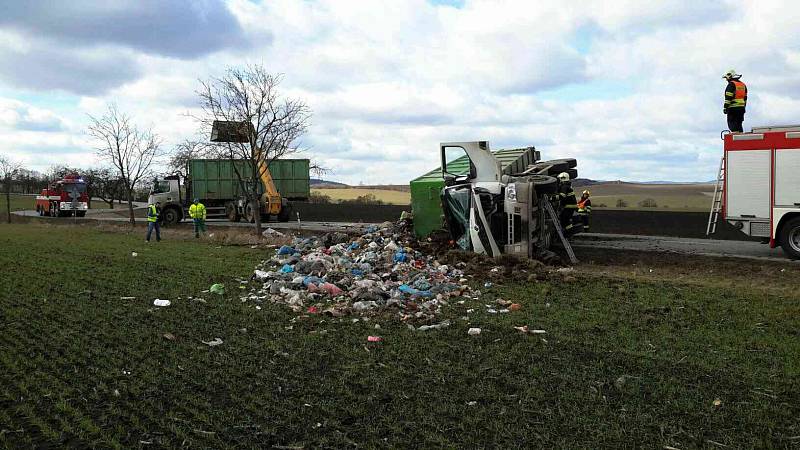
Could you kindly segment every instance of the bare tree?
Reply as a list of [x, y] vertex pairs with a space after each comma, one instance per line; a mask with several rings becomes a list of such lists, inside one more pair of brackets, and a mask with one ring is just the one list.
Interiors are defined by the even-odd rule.
[[122, 184], [120, 180], [110, 168], [93, 168], [81, 172], [87, 185], [87, 191], [90, 201], [93, 196], [99, 198], [104, 202], [108, 204], [110, 209], [114, 209], [114, 201], [115, 197], [119, 197]]
[[209, 144], [197, 140], [187, 139], [175, 146], [169, 161], [169, 168], [172, 173], [178, 173], [185, 175], [184, 171], [185, 171], [190, 160], [202, 157], [208, 155], [210, 151]]
[[[215, 156], [224, 159], [244, 161], [242, 165], [232, 164], [242, 190], [245, 194], [253, 216], [256, 234], [261, 234], [262, 177], [268, 172], [271, 162], [279, 158], [284, 158], [300, 151], [298, 140], [307, 130], [311, 114], [310, 108], [301, 100], [282, 97], [277, 90], [283, 76], [268, 73], [264, 67], [259, 65], [250, 65], [243, 68], [229, 68], [223, 77], [202, 81], [199, 92], [202, 113], [197, 118], [204, 132], [210, 134], [215, 120], [239, 124], [236, 130], [227, 130], [232, 136], [228, 138], [217, 136], [218, 141], [211, 144]], [[269, 208], [275, 202], [281, 202], [279, 196], [264, 195], [263, 200]]]
[[97, 153], [100, 158], [112, 165], [122, 185], [122, 189], [128, 204], [130, 224], [135, 224], [135, 218], [133, 204], [135, 187], [143, 180], [152, 174], [151, 169], [153, 163], [161, 154], [160, 146], [161, 142], [159, 137], [150, 130], [143, 131], [133, 124], [131, 117], [117, 109], [116, 105], [111, 104], [104, 116], [98, 118], [90, 115], [90, 123], [87, 132], [98, 142]]
[[13, 160], [3, 155], [0, 155], [0, 178], [4, 180], [6, 199], [7, 223], [11, 224], [11, 214], [10, 195], [12, 187], [12, 182], [19, 172], [21, 168], [21, 163], [13, 161]]

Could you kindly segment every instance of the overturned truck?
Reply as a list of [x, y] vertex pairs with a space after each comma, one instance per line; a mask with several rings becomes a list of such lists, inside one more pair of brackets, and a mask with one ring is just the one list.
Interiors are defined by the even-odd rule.
[[572, 179], [577, 178], [577, 161], [573, 159], [540, 161], [540, 153], [532, 147], [491, 152], [487, 141], [453, 142], [440, 144], [441, 167], [412, 181], [411, 190], [415, 230], [418, 237], [425, 237], [438, 230], [445, 229], [459, 248], [489, 255], [512, 254], [525, 257], [540, 257], [562, 233], [561, 221], [570, 220], [571, 210], [565, 215], [564, 196], [558, 193], [572, 192], [569, 182], [558, 180], [557, 175], [565, 173]]

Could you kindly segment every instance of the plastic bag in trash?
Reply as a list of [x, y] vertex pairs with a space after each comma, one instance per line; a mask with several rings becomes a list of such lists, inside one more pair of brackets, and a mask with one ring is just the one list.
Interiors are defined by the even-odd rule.
[[154, 306], [164, 307], [166, 306], [170, 306], [171, 302], [168, 300], [159, 299], [155, 299], [153, 305], [154, 303]]
[[285, 245], [284, 245], [279, 248], [279, 249], [277, 253], [279, 255], [290, 255], [295, 253], [295, 249], [289, 246]]
[[219, 283], [215, 283], [209, 288], [209, 292], [219, 295], [223, 295], [225, 290], [224, 289], [224, 285]]
[[403, 284], [398, 287], [399, 291], [406, 294], [414, 296], [429, 297], [433, 296], [432, 292], [428, 291], [422, 291], [411, 287], [405, 284]]

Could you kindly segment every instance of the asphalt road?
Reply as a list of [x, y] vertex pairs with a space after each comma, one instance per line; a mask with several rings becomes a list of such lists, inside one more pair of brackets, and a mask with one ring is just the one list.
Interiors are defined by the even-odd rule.
[[[605, 248], [619, 250], [669, 253], [699, 256], [734, 257], [792, 263], [799, 263], [788, 259], [780, 248], [770, 249], [768, 245], [750, 241], [740, 241], [633, 235], [588, 233], [575, 236], [571, 242], [578, 255], [581, 247]], [[288, 222], [284, 223], [270, 222], [263, 224], [264, 229], [271, 228], [278, 230], [313, 232], [360, 232], [372, 223], [336, 222], [318, 221], [316, 222], [303, 222], [298, 226], [298, 222]], [[93, 210], [84, 218], [54, 218], [46, 217], [42, 219], [68, 221], [75, 220], [79, 221], [96, 220], [115, 222], [128, 222], [126, 217], [110, 217], [104, 213], [114, 210]], [[209, 219], [206, 224], [210, 227], [248, 227], [253, 225], [245, 222], [230, 222], [225, 219]], [[31, 217], [38, 217], [37, 211], [17, 211], [13, 214]]]
[[581, 247], [605, 248], [619, 250], [671, 253], [699, 256], [735, 257], [753, 259], [797, 263], [788, 259], [780, 248], [771, 249], [769, 245], [750, 241], [738, 241], [652, 236], [588, 233], [584, 235], [578, 235], [573, 238], [572, 244], [578, 254]]
[[[289, 221], [291, 222], [262, 222], [263, 229], [271, 228], [277, 230], [282, 230], [308, 232], [358, 232], [373, 224], [372, 223], [338, 222], [319, 221], [309, 222], [304, 221], [300, 223]], [[80, 218], [56, 218], [45, 216], [40, 218], [36, 211], [32, 210], [14, 211], [13, 214], [28, 217], [36, 217], [44, 220], [67, 221], [98, 221], [124, 223], [128, 222], [128, 218], [109, 214], [120, 210], [89, 210], [86, 217]], [[208, 227], [252, 227], [252, 223], [244, 222], [231, 222], [226, 219], [208, 219], [206, 223]], [[145, 218], [137, 216], [137, 222], [145, 223]], [[184, 221], [182, 226], [190, 226], [192, 222]]]

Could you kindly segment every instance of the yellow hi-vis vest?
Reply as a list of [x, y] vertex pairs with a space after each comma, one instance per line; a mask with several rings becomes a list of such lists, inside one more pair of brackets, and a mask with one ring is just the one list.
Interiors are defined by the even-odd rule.
[[189, 214], [192, 219], [201, 219], [206, 220], [206, 210], [205, 206], [201, 203], [196, 204], [192, 204], [189, 209]]
[[148, 206], [148, 211], [147, 218], [148, 222], [157, 222], [158, 218], [158, 212], [155, 205], [152, 204]]

